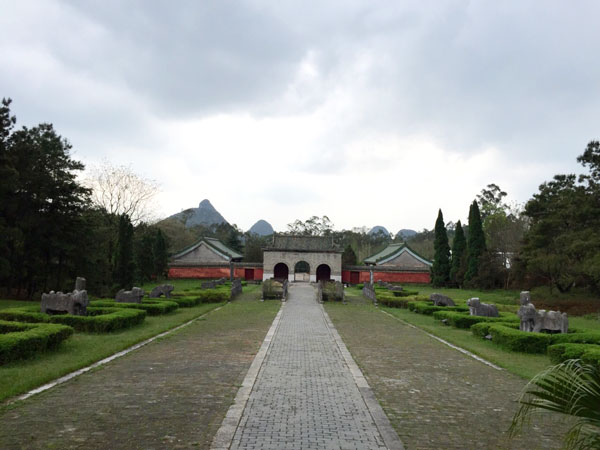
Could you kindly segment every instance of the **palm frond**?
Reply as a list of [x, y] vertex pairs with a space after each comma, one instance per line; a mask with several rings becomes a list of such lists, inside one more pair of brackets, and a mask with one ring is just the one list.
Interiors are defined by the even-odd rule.
[[509, 432], [511, 437], [515, 436], [525, 425], [529, 423], [533, 414], [539, 411], [551, 411], [574, 417], [575, 422], [568, 432], [565, 438], [565, 447], [570, 448], [598, 448], [600, 444], [600, 370], [595, 366], [582, 364], [580, 360], [569, 360], [551, 367], [535, 376], [525, 387], [519, 399], [520, 407], [513, 419]]

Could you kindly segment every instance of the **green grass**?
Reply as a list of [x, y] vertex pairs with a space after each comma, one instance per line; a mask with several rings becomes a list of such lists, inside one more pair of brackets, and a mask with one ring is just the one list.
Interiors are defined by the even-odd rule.
[[523, 378], [529, 379], [552, 364], [548, 356], [513, 352], [504, 350], [492, 342], [475, 337], [470, 330], [459, 329], [441, 324], [432, 317], [414, 313], [404, 309], [380, 307], [385, 311], [402, 320], [418, 327], [453, 344], [465, 349]]
[[8, 300], [4, 299], [0, 299], [0, 309], [3, 309], [16, 307], [31, 306], [35, 304], [39, 304], [39, 302], [30, 301]]
[[[89, 365], [144, 340], [168, 330], [210, 311], [224, 304], [216, 304], [202, 304], [188, 308], [180, 308], [172, 313], [162, 316], [148, 316], [142, 324], [132, 328], [112, 333], [100, 334], [77, 333], [67, 340], [56, 350], [35, 356], [26, 360], [13, 362], [0, 367], [0, 401], [16, 396], [73, 371]], [[244, 287], [243, 293], [232, 303], [224, 307], [229, 308], [233, 306], [243, 314], [243, 309], [248, 307], [263, 308], [267, 311], [274, 307], [279, 308], [279, 303], [273, 306], [264, 307], [265, 303], [259, 302], [260, 292], [260, 286], [255, 285]], [[11, 302], [11, 306], [31, 305], [31, 302]], [[182, 284], [178, 279], [177, 288]]]
[[[451, 343], [467, 350], [511, 372], [524, 378], [529, 379], [552, 364], [548, 356], [507, 351], [492, 342], [475, 337], [469, 329], [459, 329], [445, 325], [430, 316], [415, 313], [406, 309], [390, 308], [380, 306], [380, 309], [389, 313], [398, 318], [403, 320]], [[434, 292], [439, 292], [452, 298], [459, 304], [463, 304], [468, 298], [478, 297], [487, 302], [499, 304], [499, 309], [503, 311], [502, 305], [509, 305], [512, 300], [515, 304], [514, 309], [518, 309], [519, 295], [518, 291], [484, 291], [449, 289], [435, 289], [428, 286], [418, 286], [419, 295], [428, 295]], [[600, 322], [596, 318], [584, 317], [569, 317], [570, 326], [589, 331], [600, 331]], [[346, 288], [346, 298], [349, 303], [364, 304], [370, 303], [363, 297], [360, 289], [352, 288]]]

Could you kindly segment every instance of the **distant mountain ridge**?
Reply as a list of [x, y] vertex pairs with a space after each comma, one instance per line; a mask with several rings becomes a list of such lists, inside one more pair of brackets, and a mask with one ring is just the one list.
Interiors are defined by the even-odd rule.
[[182, 222], [186, 228], [192, 227], [198, 225], [211, 225], [215, 224], [228, 223], [226, 219], [215, 209], [208, 199], [204, 199], [199, 205], [198, 208], [190, 208], [167, 218], [170, 219], [176, 219]]
[[371, 229], [368, 233], [369, 235], [373, 235], [378, 233], [382, 233], [387, 236], [390, 236], [390, 234], [388, 230], [385, 227], [377, 225], [372, 228]]
[[410, 238], [411, 237], [417, 234], [417, 231], [410, 229], [401, 229], [397, 234], [396, 236], [400, 236], [404, 239]]
[[247, 231], [250, 233], [256, 234], [260, 236], [266, 236], [270, 235], [274, 233], [273, 227], [266, 221], [262, 219], [260, 219]]

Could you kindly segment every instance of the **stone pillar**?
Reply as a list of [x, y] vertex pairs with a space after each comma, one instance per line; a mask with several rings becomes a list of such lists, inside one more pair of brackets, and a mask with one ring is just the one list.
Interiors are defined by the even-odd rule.
[[234, 265], [233, 261], [230, 261], [230, 281], [233, 281], [234, 277]]
[[370, 265], [370, 284], [373, 285], [374, 285], [374, 280], [373, 269], [373, 265]]

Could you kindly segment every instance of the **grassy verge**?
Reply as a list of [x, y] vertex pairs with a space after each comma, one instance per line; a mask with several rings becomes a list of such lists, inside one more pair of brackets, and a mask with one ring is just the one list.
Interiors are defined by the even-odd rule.
[[[0, 401], [16, 396], [73, 371], [91, 364], [137, 343], [173, 328], [206, 313], [224, 303], [216, 304], [202, 304], [188, 308], [180, 308], [169, 314], [161, 316], [147, 317], [142, 324], [133, 328], [106, 334], [97, 334], [77, 333], [67, 340], [56, 350], [42, 354], [26, 360], [13, 362], [0, 367]], [[260, 292], [260, 286], [253, 285], [244, 287], [244, 291], [235, 301], [240, 302], [259, 300]], [[176, 290], [181, 289], [199, 287], [199, 280], [175, 280]], [[31, 302], [0, 300], [0, 308], [31, 305]]]
[[[552, 364], [547, 355], [541, 355], [521, 353], [504, 350], [492, 342], [475, 337], [470, 330], [459, 329], [445, 325], [430, 316], [415, 313], [406, 309], [390, 308], [380, 306], [380, 309], [402, 320], [418, 327], [453, 344], [465, 349], [521, 377], [529, 379]], [[489, 297], [483, 297], [483, 291], [463, 291], [455, 289], [436, 290], [457, 300], [465, 300], [471, 297], [476, 296], [492, 301]], [[581, 317], [570, 318], [570, 326], [590, 330], [599, 330], [600, 326], [597, 320]], [[366, 304], [365, 300], [358, 289], [346, 289], [346, 297], [350, 304]], [[427, 290], [418, 287], [419, 294], [428, 294], [435, 291], [432, 287]], [[497, 298], [509, 299], [509, 293], [497, 293]]]

